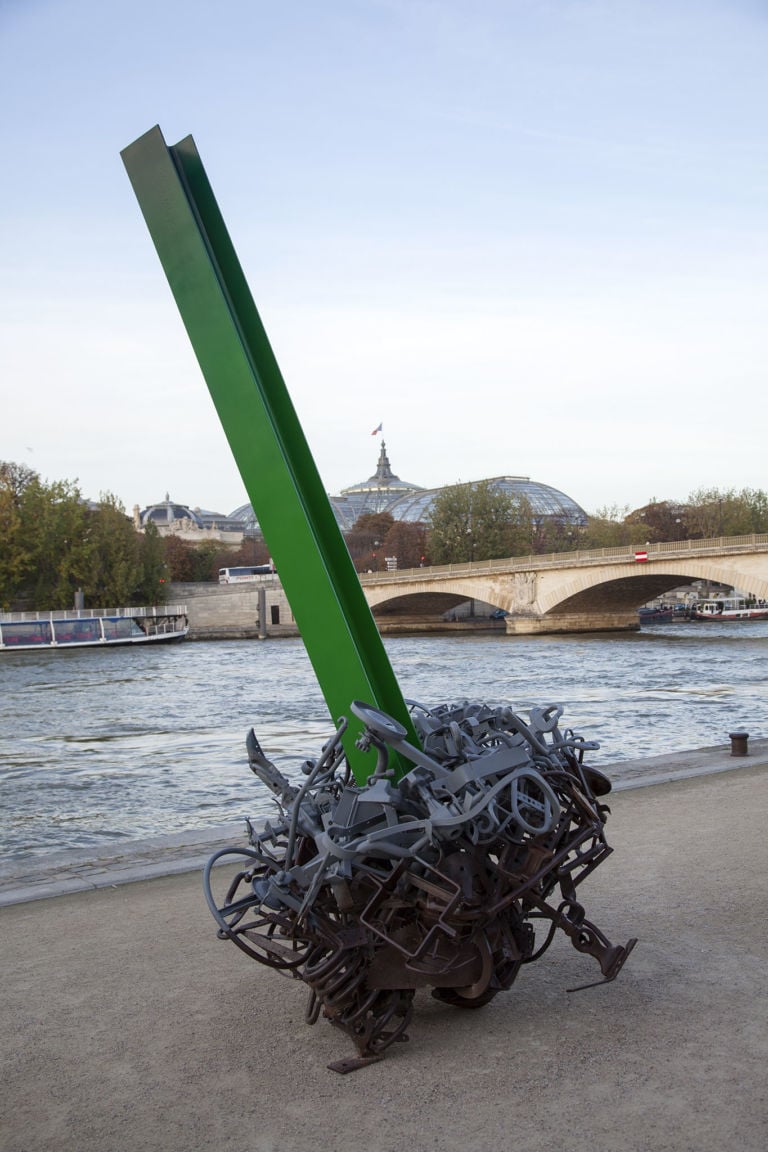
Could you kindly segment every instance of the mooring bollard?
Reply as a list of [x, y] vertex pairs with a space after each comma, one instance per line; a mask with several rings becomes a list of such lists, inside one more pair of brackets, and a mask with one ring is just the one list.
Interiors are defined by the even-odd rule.
[[731, 756], [744, 756], [748, 755], [748, 743], [749, 734], [746, 732], [731, 732], [729, 736], [731, 743]]

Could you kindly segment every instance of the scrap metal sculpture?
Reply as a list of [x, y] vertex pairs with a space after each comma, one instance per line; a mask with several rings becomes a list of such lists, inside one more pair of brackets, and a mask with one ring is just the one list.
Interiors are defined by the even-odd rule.
[[[251, 767], [276, 796], [280, 818], [258, 830], [249, 825], [250, 845], [218, 852], [204, 871], [207, 897], [222, 934], [260, 962], [304, 980], [311, 989], [309, 1022], [321, 1012], [354, 1039], [359, 1057], [332, 1066], [343, 1072], [380, 1058], [387, 1046], [406, 1033], [416, 989], [426, 987], [449, 1004], [477, 1008], [511, 985], [521, 965], [541, 956], [559, 927], [577, 948], [597, 958], [605, 980], [613, 980], [635, 943], [614, 947], [589, 920], [576, 897], [577, 887], [611, 851], [604, 838], [606, 778], [582, 762], [590, 745], [558, 729], [559, 707], [534, 708], [527, 723], [506, 708], [471, 705], [408, 708], [388, 659], [192, 137], [168, 148], [157, 126], [122, 151], [124, 163], [305, 644], [332, 718], [347, 715], [297, 788], [264, 756], [253, 733], [248, 748]], [[237, 865], [221, 899], [213, 892], [228, 859]], [[545, 924], [545, 939], [537, 945], [534, 930]]]
[[[605, 981], [614, 980], [636, 941], [614, 946], [586, 916], [576, 888], [611, 852], [603, 833], [609, 808], [598, 799], [611, 789], [607, 777], [584, 763], [584, 752], [597, 747], [558, 727], [562, 709], [555, 705], [533, 709], [527, 722], [508, 708], [466, 703], [430, 708], [412, 703], [412, 716], [424, 748], [409, 743], [405, 727], [375, 707], [353, 701], [350, 712], [364, 725], [358, 749], [377, 758], [365, 785], [354, 783], [341, 740], [348, 722], [343, 719], [317, 759], [304, 764], [305, 782], [294, 786], [264, 755], [252, 730], [247, 740], [250, 767], [277, 798], [280, 817], [257, 830], [249, 824], [250, 848], [225, 848], [213, 856], [205, 869], [205, 891], [222, 939], [230, 939], [255, 960], [304, 981], [310, 987], [306, 1018], [313, 1024], [321, 1013], [353, 1040], [359, 1055], [328, 1066], [345, 1073], [380, 1059], [387, 1046], [406, 1037], [416, 989], [430, 987], [435, 998], [457, 1007], [478, 1008], [512, 985], [522, 965], [541, 957], [559, 927], [577, 950], [595, 956]], [[412, 766], [397, 782], [389, 765], [393, 751]], [[235, 876], [218, 864], [236, 864]], [[224, 874], [224, 893], [214, 894]]]

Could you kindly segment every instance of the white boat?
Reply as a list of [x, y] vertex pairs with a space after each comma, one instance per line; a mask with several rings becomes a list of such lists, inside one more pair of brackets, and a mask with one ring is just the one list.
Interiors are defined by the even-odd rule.
[[0, 651], [38, 650], [42, 648], [61, 649], [164, 643], [182, 640], [189, 631], [185, 604], [147, 608], [143, 607], [99, 610], [80, 610], [25, 613], [0, 613]]
[[698, 620], [731, 620], [768, 618], [768, 604], [751, 602], [743, 598], [735, 597], [724, 597], [697, 601], [690, 607], [690, 618]]

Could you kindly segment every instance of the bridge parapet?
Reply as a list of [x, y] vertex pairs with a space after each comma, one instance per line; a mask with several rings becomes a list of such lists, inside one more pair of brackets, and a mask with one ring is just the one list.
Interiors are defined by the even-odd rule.
[[538, 570], [545, 568], [588, 566], [592, 564], [603, 564], [607, 561], [641, 563], [637, 558], [638, 553], [664, 558], [732, 554], [768, 551], [768, 534], [750, 534], [752, 535], [652, 543], [645, 545], [615, 547], [544, 554], [535, 554], [498, 559], [405, 569], [393, 571], [360, 574], [361, 583], [365, 585], [386, 584], [394, 581], [423, 580], [442, 575], [447, 577]]
[[379, 617], [395, 612], [416, 616], [420, 608], [436, 621], [462, 601], [476, 600], [505, 611], [508, 632], [587, 631], [624, 630], [640, 627], [636, 608], [669, 590], [700, 579], [735, 586], [756, 596], [768, 598], [768, 533], [744, 536], [664, 542], [638, 547], [621, 547], [490, 560], [363, 575], [361, 579], [368, 602]]

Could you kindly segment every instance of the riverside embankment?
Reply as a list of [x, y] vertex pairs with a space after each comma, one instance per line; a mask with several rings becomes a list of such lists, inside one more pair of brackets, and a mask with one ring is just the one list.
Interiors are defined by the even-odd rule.
[[[175, 645], [164, 649], [52, 651], [3, 654], [0, 660], [0, 862], [21, 865], [72, 848], [120, 854], [125, 846], [154, 837], [203, 832], [211, 826], [264, 818], [274, 810], [268, 792], [248, 770], [243, 740], [252, 724], [267, 754], [288, 774], [300, 778], [303, 758], [317, 755], [333, 727], [301, 640], [289, 638], [276, 643], [244, 640]], [[477, 636], [385, 638], [385, 646], [405, 695], [431, 706], [464, 698], [509, 703], [518, 711], [555, 701], [563, 706], [562, 724], [601, 746], [588, 759], [621, 783], [634, 761], [727, 743], [730, 731], [747, 730], [753, 741], [768, 737], [768, 621], [733, 625], [663, 625], [636, 633], [559, 637]]]
[[588, 914], [617, 942], [636, 934], [639, 943], [616, 982], [570, 994], [566, 990], [594, 977], [593, 963], [560, 939], [541, 960], [523, 970], [514, 986], [480, 1012], [463, 1013], [419, 994], [408, 1044], [396, 1045], [384, 1061], [345, 1078], [325, 1066], [346, 1053], [346, 1040], [324, 1022], [306, 1027], [303, 987], [257, 965], [216, 936], [196, 871], [8, 906], [0, 910], [3, 996], [0, 1000], [3, 1108], [0, 1141], [2, 1152], [223, 1151], [338, 1152], [356, 1143], [374, 1152], [465, 1152], [466, 1148], [561, 1152], [592, 1152], [598, 1147], [634, 1152], [720, 1152], [724, 1146], [763, 1152], [767, 1131], [768, 991], [765, 958], [768, 778], [763, 752], [730, 769], [619, 791], [612, 797], [609, 839], [616, 851], [583, 888]]

